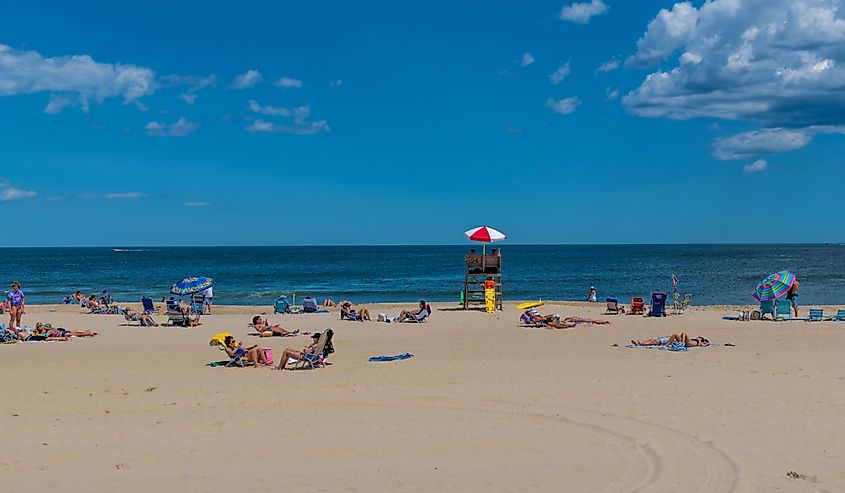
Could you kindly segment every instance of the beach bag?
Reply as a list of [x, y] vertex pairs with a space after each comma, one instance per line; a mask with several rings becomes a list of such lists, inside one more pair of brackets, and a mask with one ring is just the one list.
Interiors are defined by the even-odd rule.
[[264, 353], [267, 361], [267, 365], [272, 365], [273, 363], [273, 356], [272, 349], [266, 348], [261, 348]]

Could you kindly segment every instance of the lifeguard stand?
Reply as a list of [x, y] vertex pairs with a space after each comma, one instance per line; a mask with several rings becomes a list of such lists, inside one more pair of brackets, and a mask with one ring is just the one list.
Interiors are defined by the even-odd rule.
[[489, 275], [496, 283], [496, 294], [495, 309], [503, 310], [503, 293], [501, 269], [502, 260], [500, 249], [493, 249], [490, 254], [478, 254], [471, 252], [465, 257], [466, 265], [463, 304], [463, 309], [468, 309], [471, 304], [485, 305], [484, 284]]

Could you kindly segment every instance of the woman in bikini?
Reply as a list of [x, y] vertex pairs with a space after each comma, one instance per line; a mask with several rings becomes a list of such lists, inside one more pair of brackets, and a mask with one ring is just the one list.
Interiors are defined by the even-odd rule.
[[286, 348], [282, 354], [278, 366], [272, 368], [276, 370], [283, 370], [289, 359], [301, 360], [305, 359], [312, 362], [316, 361], [319, 356], [316, 351], [321, 333], [315, 333], [311, 335], [312, 343], [300, 351], [292, 348]]
[[230, 335], [225, 337], [225, 349], [230, 358], [234, 358], [239, 356], [248, 363], [255, 367], [259, 365], [267, 365], [266, 353], [255, 345], [245, 348], [244, 348], [241, 343], [235, 340], [233, 336]]
[[669, 345], [675, 342], [683, 342], [685, 347], [702, 347], [709, 346], [710, 342], [707, 338], [700, 336], [695, 338], [691, 338], [684, 332], [670, 335], [669, 337], [657, 336], [659, 337], [643, 340], [631, 340], [631, 343], [636, 346], [660, 346]]
[[271, 332], [273, 336], [277, 336], [281, 337], [295, 335], [299, 335], [299, 330], [288, 331], [277, 324], [271, 326], [266, 319], [263, 319], [258, 315], [252, 318], [253, 325], [258, 333], [262, 334], [266, 332]]

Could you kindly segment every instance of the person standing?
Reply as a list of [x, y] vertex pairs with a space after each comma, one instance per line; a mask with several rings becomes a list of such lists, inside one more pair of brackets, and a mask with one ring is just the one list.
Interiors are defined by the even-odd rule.
[[595, 287], [591, 286], [589, 290], [589, 291], [587, 299], [588, 302], [597, 302], [597, 293]]
[[213, 301], [213, 289], [210, 285], [206, 290], [203, 291], [203, 300], [204, 310], [205, 314], [211, 314], [211, 308]]
[[800, 284], [797, 279], [794, 282], [787, 292], [786, 299], [790, 301], [794, 314], [794, 318], [798, 318], [798, 291]]
[[6, 300], [8, 304], [10, 319], [9, 325], [13, 327], [20, 327], [22, 314], [24, 313], [25, 305], [24, 293], [20, 289], [20, 285], [18, 281], [12, 282], [12, 290], [6, 294]]

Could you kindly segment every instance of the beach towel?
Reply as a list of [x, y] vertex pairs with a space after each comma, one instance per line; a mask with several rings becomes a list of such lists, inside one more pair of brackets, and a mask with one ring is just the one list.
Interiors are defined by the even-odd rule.
[[368, 361], [371, 362], [385, 362], [408, 359], [413, 357], [414, 355], [406, 352], [406, 353], [390, 356], [378, 356], [370, 357]]
[[654, 349], [674, 351], [687, 351], [687, 350], [721, 346], [721, 344], [712, 343], [708, 346], [699, 346], [683, 347], [683, 343], [680, 341], [676, 341], [673, 345], [680, 344], [683, 349], [673, 349], [669, 347], [672, 345], [647, 346], [640, 346], [629, 344], [624, 345], [624, 347], [629, 348], [650, 349]]

